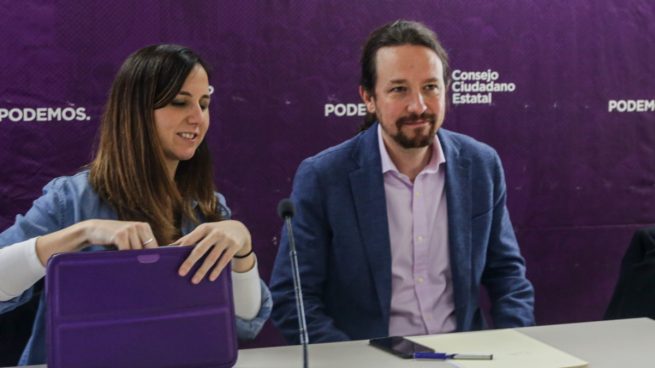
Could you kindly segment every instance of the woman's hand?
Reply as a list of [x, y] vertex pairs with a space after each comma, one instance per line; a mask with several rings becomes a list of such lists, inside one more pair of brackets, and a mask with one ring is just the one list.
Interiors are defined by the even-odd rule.
[[116, 221], [114, 220], [91, 220], [91, 222], [86, 228], [86, 241], [88, 244], [109, 245], [114, 245], [120, 250], [155, 248], [159, 246], [150, 226], [148, 223], [142, 222]]
[[56, 253], [67, 252], [76, 252], [91, 244], [104, 245], [114, 245], [120, 250], [151, 248], [159, 247], [149, 224], [142, 222], [135, 222], [111, 220], [99, 220], [95, 219], [81, 222], [55, 232], [39, 237], [36, 243], [36, 249], [37, 255], [42, 264], [46, 264], [49, 257]]
[[[233, 220], [226, 220], [217, 222], [201, 224], [189, 233], [172, 244], [186, 246], [195, 244], [193, 251], [183, 263], [178, 271], [180, 276], [186, 276], [192, 268], [205, 254], [207, 255], [202, 264], [193, 277], [192, 282], [197, 285], [211, 269], [209, 280], [214, 282], [226, 266], [235, 255], [245, 255], [251, 252], [252, 248], [250, 233], [243, 223]], [[249, 256], [241, 260], [248, 262], [251, 268], [254, 263], [254, 257]], [[244, 270], [234, 270], [243, 272]]]

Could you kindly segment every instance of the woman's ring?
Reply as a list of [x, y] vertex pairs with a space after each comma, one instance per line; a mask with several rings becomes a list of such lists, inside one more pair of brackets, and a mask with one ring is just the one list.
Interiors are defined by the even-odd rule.
[[149, 238], [149, 239], [143, 242], [142, 245], [144, 246], [148, 244], [154, 240], [154, 238]]

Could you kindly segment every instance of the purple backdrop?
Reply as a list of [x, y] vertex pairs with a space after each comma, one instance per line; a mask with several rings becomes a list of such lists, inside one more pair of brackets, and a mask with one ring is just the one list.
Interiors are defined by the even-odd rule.
[[[150, 43], [171, 42], [191, 46], [214, 65], [212, 123], [208, 137], [215, 159], [217, 185], [238, 218], [248, 224], [253, 234], [263, 279], [268, 279], [275, 254], [281, 222], [274, 212], [279, 199], [288, 195], [295, 168], [302, 159], [351, 136], [362, 119], [357, 114], [358, 57], [362, 41], [373, 28], [399, 17], [423, 21], [437, 31], [450, 54], [457, 79], [451, 89], [451, 103], [445, 126], [491, 144], [498, 150], [506, 170], [510, 213], [537, 292], [536, 315], [539, 324], [594, 320], [601, 318], [616, 279], [620, 259], [634, 229], [655, 222], [655, 150], [655, 3], [647, 0], [527, 1], [296, 1], [140, 1], [86, 2], [53, 0], [34, 2], [0, 2], [0, 229], [10, 226], [16, 214], [25, 212], [50, 178], [75, 172], [91, 159], [98, 121], [109, 85], [122, 60], [133, 51]], [[280, 344], [282, 339], [269, 325], [253, 346]], [[474, 89], [495, 88], [503, 91], [479, 92]]]

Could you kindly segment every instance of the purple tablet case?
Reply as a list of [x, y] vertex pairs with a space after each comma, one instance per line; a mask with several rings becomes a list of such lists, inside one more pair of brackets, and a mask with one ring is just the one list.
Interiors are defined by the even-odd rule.
[[230, 268], [223, 271], [217, 281], [211, 282], [205, 278], [199, 285], [193, 285], [190, 280], [199, 264], [185, 277], [180, 277], [176, 272], [193, 247], [164, 247], [158, 249], [69, 253], [56, 255], [48, 262], [46, 279], [48, 368], [107, 367], [233, 367], [237, 358], [237, 343]]

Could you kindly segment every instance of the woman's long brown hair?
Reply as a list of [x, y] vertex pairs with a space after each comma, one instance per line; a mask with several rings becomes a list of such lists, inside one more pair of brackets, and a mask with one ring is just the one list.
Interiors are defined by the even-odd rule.
[[206, 141], [202, 141], [192, 159], [180, 162], [173, 181], [167, 175], [163, 150], [159, 141], [154, 120], [154, 110], [166, 106], [175, 98], [194, 66], [201, 65], [209, 75], [210, 70], [200, 57], [188, 48], [175, 45], [153, 45], [137, 51], [124, 62], [113, 82], [101, 122], [99, 143], [95, 158], [90, 165], [90, 184], [101, 198], [113, 206], [121, 220], [132, 221], [141, 221], [149, 223], [159, 244], [169, 244], [182, 234], [180, 228], [183, 220], [200, 221], [193, 206], [196, 203], [204, 221], [215, 221], [220, 219], [213, 181], [212, 166], [209, 150]]

